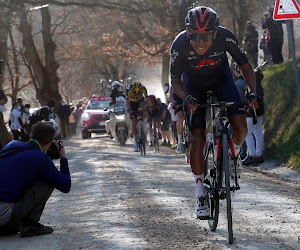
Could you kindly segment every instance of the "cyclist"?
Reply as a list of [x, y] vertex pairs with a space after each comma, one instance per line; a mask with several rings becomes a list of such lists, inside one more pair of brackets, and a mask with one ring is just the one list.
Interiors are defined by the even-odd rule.
[[161, 123], [162, 107], [155, 96], [156, 95], [150, 94], [152, 95], [149, 95], [147, 102], [149, 114], [148, 117], [148, 124], [150, 137], [149, 146], [152, 146], [153, 144], [153, 135], [152, 122], [153, 118], [155, 118], [157, 123], [157, 127], [159, 132], [158, 134], [159, 138], [157, 139], [161, 139]]
[[146, 103], [147, 97], [147, 89], [139, 82], [135, 82], [134, 84], [129, 86], [127, 89], [126, 101], [126, 105], [130, 115], [130, 118], [132, 122], [132, 133], [134, 140], [135, 146], [134, 144], [134, 149], [137, 153], [138, 149], [137, 134], [137, 112], [139, 108], [141, 108], [145, 111], [147, 107]]
[[[184, 104], [194, 111], [191, 126], [191, 145], [190, 162], [195, 181], [197, 202], [196, 205], [196, 212], [197, 216], [208, 216], [209, 214], [203, 183], [204, 173], [204, 157], [203, 152], [206, 138], [205, 134], [206, 124], [205, 119], [206, 113], [206, 109], [197, 109], [197, 103], [206, 103], [207, 98], [206, 94], [208, 90], [212, 90], [216, 95], [219, 100], [238, 102], [241, 101], [239, 94], [234, 82], [230, 69], [226, 52], [228, 52], [239, 65], [243, 73], [246, 82], [254, 96], [251, 106], [256, 102], [255, 75], [252, 67], [245, 54], [238, 45], [237, 39], [231, 31], [223, 27], [219, 26], [219, 18], [216, 12], [212, 8], [201, 6], [192, 9], [189, 11], [185, 20], [186, 30], [181, 32], [174, 40], [171, 49], [171, 62], [170, 69], [172, 84], [175, 94], [184, 100]], [[228, 115], [230, 123], [233, 129], [232, 137], [234, 146], [235, 154], [239, 155], [240, 147], [244, 141], [247, 134], [247, 129], [245, 111], [243, 107], [231, 106], [228, 110]]]
[[112, 82], [112, 92], [110, 96], [110, 106], [111, 106], [116, 103], [117, 97], [121, 96], [125, 98], [126, 97], [124, 92], [121, 89], [121, 88], [123, 85], [123, 84], [117, 81], [113, 81], [115, 82]]

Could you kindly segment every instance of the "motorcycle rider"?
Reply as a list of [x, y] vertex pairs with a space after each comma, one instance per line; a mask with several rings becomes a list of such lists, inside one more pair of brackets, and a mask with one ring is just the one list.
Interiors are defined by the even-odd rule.
[[123, 85], [123, 84], [117, 81], [113, 81], [115, 82], [112, 82], [112, 92], [110, 96], [110, 106], [114, 105], [116, 103], [117, 97], [121, 96], [125, 98], [125, 94], [121, 89], [121, 88]]

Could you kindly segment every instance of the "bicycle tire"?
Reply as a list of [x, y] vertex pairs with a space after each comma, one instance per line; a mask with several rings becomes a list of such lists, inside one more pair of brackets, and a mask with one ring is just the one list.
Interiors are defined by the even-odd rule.
[[158, 134], [157, 129], [155, 123], [154, 126], [154, 132], [153, 130], [154, 134], [154, 151], [155, 153], [159, 153], [159, 147]]
[[232, 219], [232, 214], [231, 201], [230, 182], [229, 160], [228, 147], [228, 138], [226, 134], [225, 133], [222, 137], [223, 149], [223, 168], [225, 172], [225, 183], [226, 189], [225, 187], [226, 193], [227, 215], [228, 229], [228, 235], [229, 243], [232, 244], [233, 242], [233, 238]]
[[210, 192], [207, 193], [209, 209], [210, 211], [210, 219], [208, 220], [208, 224], [211, 231], [216, 231], [217, 225], [218, 225], [219, 213], [219, 198], [216, 181], [216, 173], [214, 165], [214, 159], [213, 161], [214, 153], [212, 147], [209, 147], [209, 144], [213, 142], [206, 142], [205, 151], [205, 175], [206, 180], [204, 180], [204, 183], [207, 179], [209, 181], [209, 185], [213, 193], [214, 194], [208, 193]]

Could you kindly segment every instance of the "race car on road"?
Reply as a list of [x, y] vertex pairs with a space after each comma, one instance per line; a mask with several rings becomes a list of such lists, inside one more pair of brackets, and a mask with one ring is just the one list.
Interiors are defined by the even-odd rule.
[[82, 136], [83, 139], [89, 138], [91, 137], [91, 133], [104, 133], [106, 132], [105, 125], [105, 121], [109, 119], [108, 115], [109, 111], [109, 97], [92, 97], [89, 101], [86, 108], [82, 114], [81, 118]]

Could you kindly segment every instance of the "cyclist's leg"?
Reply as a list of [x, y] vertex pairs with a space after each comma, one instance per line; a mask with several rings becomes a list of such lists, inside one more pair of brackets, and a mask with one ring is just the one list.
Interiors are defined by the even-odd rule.
[[246, 116], [243, 114], [235, 114], [237, 115], [232, 115], [229, 119], [229, 121], [233, 130], [232, 134], [232, 138], [235, 151], [235, 155], [239, 153], [239, 150], [245, 140], [245, 139], [247, 135], [247, 129]]
[[193, 117], [191, 127], [191, 141], [190, 162], [191, 166], [194, 176], [196, 192], [197, 202], [196, 211], [196, 215], [199, 216], [204, 217], [209, 215], [208, 207], [205, 190], [203, 185], [204, 175], [204, 150], [206, 138], [206, 124], [205, 120], [206, 110], [204, 109], [197, 109]]
[[[247, 133], [247, 128], [245, 111], [244, 107], [240, 106], [232, 106], [227, 108], [227, 112], [228, 118], [233, 131], [232, 132], [232, 138], [236, 156], [240, 152], [240, 148], [245, 140]], [[215, 93], [219, 101], [234, 102], [241, 103], [241, 98], [232, 76], [230, 68], [225, 69], [226, 80], [222, 82], [218, 82], [217, 84], [213, 86], [213, 90]]]
[[134, 102], [130, 102], [130, 109], [135, 112], [133, 113], [132, 113], [130, 117], [132, 124], [132, 134], [134, 141], [134, 150], [136, 151], [138, 149], [137, 136], [137, 115], [136, 111], [138, 111], [138, 104]]

